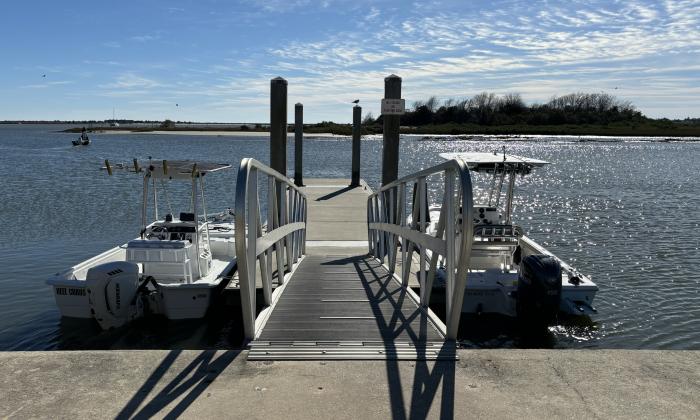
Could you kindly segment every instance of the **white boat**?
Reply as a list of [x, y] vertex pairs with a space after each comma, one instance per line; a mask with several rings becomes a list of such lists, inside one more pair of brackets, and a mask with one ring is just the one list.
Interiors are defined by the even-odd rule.
[[[123, 165], [119, 167], [130, 172], [143, 173], [142, 226], [138, 237], [78, 264], [49, 278], [46, 283], [53, 287], [55, 298], [62, 317], [95, 318], [103, 329], [120, 326], [147, 313], [161, 314], [172, 320], [202, 318], [206, 313], [214, 293], [227, 285], [235, 268], [234, 222], [230, 210], [211, 220], [207, 218], [204, 196], [204, 176], [231, 167], [226, 164], [180, 161], [149, 162], [144, 168], [135, 160], [133, 166]], [[177, 214], [172, 210], [160, 220], [158, 201], [160, 195], [170, 207], [167, 183], [184, 181], [191, 183], [190, 208]], [[113, 169], [109, 162], [105, 161], [105, 167], [111, 176]], [[148, 222], [147, 217], [151, 205], [153, 222]], [[199, 211], [204, 214], [196, 218]]]
[[[559, 312], [574, 315], [589, 315], [595, 313], [593, 301], [598, 288], [589, 278], [554, 255], [532, 239], [523, 234], [523, 229], [512, 222], [513, 192], [516, 176], [525, 176], [534, 169], [545, 165], [550, 162], [506, 154], [504, 149], [503, 153], [446, 153], [439, 155], [448, 160], [457, 158], [463, 160], [472, 172], [492, 174], [489, 188], [482, 189], [482, 200], [475, 193], [474, 216], [474, 239], [469, 262], [469, 269], [462, 308], [462, 313], [475, 314], [488, 313], [523, 318], [528, 322], [539, 324], [550, 324]], [[429, 209], [431, 220], [428, 232], [436, 232], [441, 207], [433, 207]], [[444, 287], [444, 270], [438, 270], [435, 287]], [[504, 183], [506, 183], [505, 200], [501, 200]]]

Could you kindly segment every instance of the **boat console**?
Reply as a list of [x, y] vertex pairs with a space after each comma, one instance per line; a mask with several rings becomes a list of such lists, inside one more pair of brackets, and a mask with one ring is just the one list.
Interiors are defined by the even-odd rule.
[[[199, 241], [199, 258], [197, 258], [195, 242], [197, 242], [198, 225], [193, 213], [183, 213], [179, 214], [179, 219], [175, 219], [171, 214], [167, 214], [163, 221], [157, 221], [148, 226], [144, 232], [143, 239], [130, 241], [127, 245], [127, 261], [143, 264], [143, 271], [145, 275], [150, 275], [160, 281], [175, 281], [191, 283], [207, 275], [211, 266], [212, 254], [208, 247], [208, 241]], [[200, 236], [204, 230], [201, 225], [199, 231]]]
[[194, 235], [197, 231], [197, 224], [192, 213], [180, 213], [180, 219], [174, 219], [171, 214], [167, 214], [164, 221], [156, 221], [146, 228], [144, 233], [146, 239], [169, 240], [183, 240], [191, 242], [195, 239]]
[[496, 207], [490, 207], [486, 205], [475, 205], [473, 209], [474, 221], [474, 225], [493, 225], [501, 223], [502, 219], [501, 215]]

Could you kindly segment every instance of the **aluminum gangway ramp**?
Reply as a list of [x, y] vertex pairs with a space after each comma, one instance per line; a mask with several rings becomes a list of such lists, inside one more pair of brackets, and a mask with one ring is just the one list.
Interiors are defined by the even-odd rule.
[[[383, 186], [374, 193], [364, 181], [358, 186], [348, 186], [349, 179], [308, 179], [305, 187], [297, 186], [286, 176], [253, 159], [247, 158], [240, 163], [236, 189], [236, 246], [244, 335], [249, 347], [248, 358], [252, 360], [391, 359], [456, 359], [456, 339], [467, 272], [472, 235], [456, 235], [473, 230], [471, 192], [468, 169], [463, 162], [454, 160], [418, 172]], [[430, 232], [427, 212], [429, 195], [427, 186], [428, 178], [444, 181], [441, 213], [435, 230]], [[445, 273], [446, 311], [445, 323], [430, 309], [430, 296], [438, 267]], [[262, 302], [258, 302], [257, 275], [262, 286]]]
[[366, 255], [349, 255], [353, 250], [333, 255], [307, 255], [294, 272], [266, 322], [260, 335], [252, 342], [248, 358], [252, 360], [339, 359], [455, 359], [454, 344], [446, 342], [427, 311], [419, 306], [402, 286], [377, 259]]

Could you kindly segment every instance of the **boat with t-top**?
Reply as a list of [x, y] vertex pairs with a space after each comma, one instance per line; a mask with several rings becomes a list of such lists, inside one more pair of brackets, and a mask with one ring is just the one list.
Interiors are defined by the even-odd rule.
[[[138, 237], [95, 256], [49, 278], [47, 282], [53, 289], [56, 302], [63, 317], [94, 318], [105, 329], [120, 326], [147, 313], [161, 314], [172, 320], [198, 318], [205, 316], [215, 293], [227, 286], [236, 266], [233, 215], [229, 209], [213, 218], [207, 217], [204, 188], [204, 180], [207, 175], [229, 169], [229, 164], [188, 161], [150, 161], [143, 166], [135, 159], [132, 165], [112, 165], [106, 160], [104, 169], [109, 173], [124, 171], [143, 175], [143, 187], [141, 211], [141, 226]], [[189, 208], [177, 213], [172, 209], [168, 191], [168, 183], [183, 182], [190, 184]], [[160, 219], [159, 200], [167, 203], [170, 211]]]
[[[588, 276], [584, 275], [524, 234], [524, 229], [512, 221], [514, 189], [516, 178], [526, 176], [533, 170], [548, 165], [546, 161], [508, 154], [504, 152], [484, 153], [444, 153], [439, 156], [447, 160], [461, 159], [473, 173], [486, 173], [489, 179], [489, 187], [474, 190], [475, 203], [473, 209], [473, 241], [469, 262], [469, 268], [461, 313], [474, 314], [498, 314], [519, 318], [531, 326], [551, 324], [559, 313], [574, 315], [588, 315], [596, 313], [593, 303], [598, 287]], [[430, 206], [429, 211], [431, 221], [427, 231], [431, 233], [437, 232], [441, 206]], [[445, 268], [438, 270], [434, 287], [444, 288]]]

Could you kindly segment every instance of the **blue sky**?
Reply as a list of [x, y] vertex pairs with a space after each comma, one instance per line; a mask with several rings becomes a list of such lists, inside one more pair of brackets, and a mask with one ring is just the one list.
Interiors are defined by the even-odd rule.
[[105, 2], [93, 1], [6, 1], [0, 13], [0, 119], [110, 119], [114, 107], [118, 118], [243, 122], [267, 122], [270, 78], [280, 75], [289, 81], [290, 122], [295, 102], [305, 103], [305, 121], [351, 121], [351, 100], [360, 98], [365, 112], [377, 114], [385, 76], [395, 73], [403, 77], [403, 96], [409, 103], [435, 95], [441, 98], [471, 96], [479, 92], [520, 93], [527, 103], [546, 101], [553, 95], [578, 91], [607, 92], [634, 103], [647, 116], [677, 118], [700, 117], [700, 0], [564, 1], [477, 1], [253, 0], [170, 0]]

